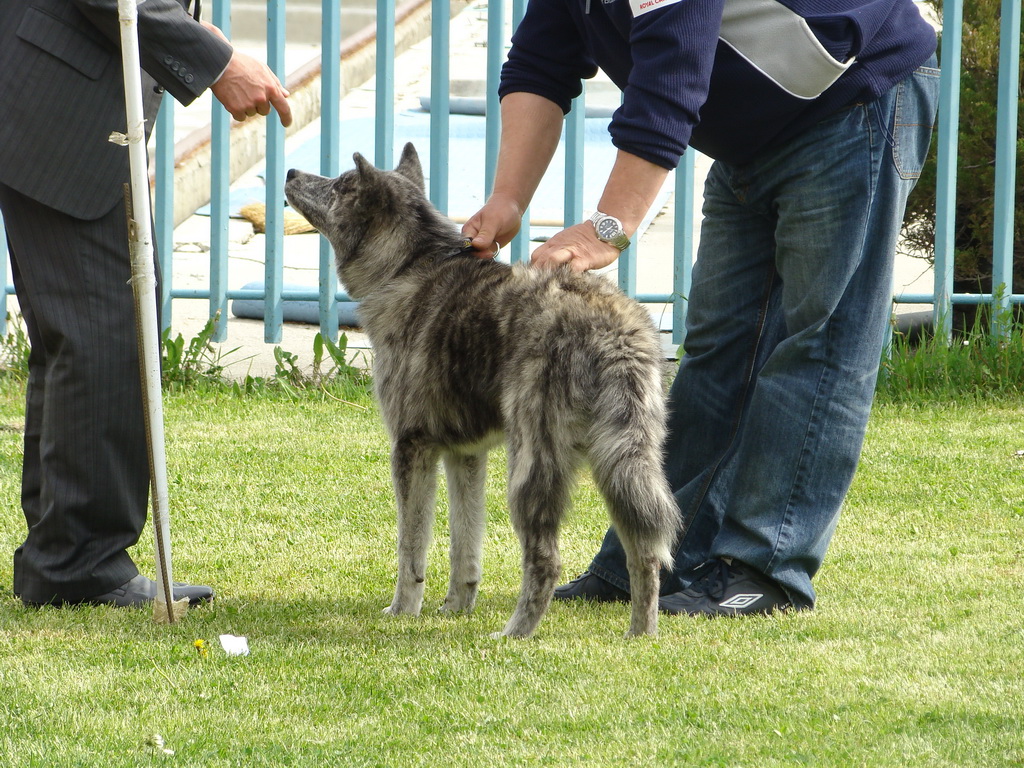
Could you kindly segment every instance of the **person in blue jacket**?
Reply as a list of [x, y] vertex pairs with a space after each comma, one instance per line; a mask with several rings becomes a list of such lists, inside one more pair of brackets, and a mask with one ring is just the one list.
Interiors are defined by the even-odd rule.
[[[681, 154], [690, 146], [715, 159], [706, 181], [700, 242], [688, 303], [684, 354], [670, 392], [665, 468], [684, 518], [672, 573], [662, 574], [662, 612], [695, 615], [733, 615], [813, 608], [816, 597], [811, 581], [821, 565], [860, 455], [891, 307], [893, 260], [906, 202], [927, 154], [937, 101], [936, 36], [912, 0], [532, 0], [514, 37], [501, 77], [501, 143], [493, 193], [463, 228], [482, 258], [511, 240], [559, 141], [562, 121], [583, 82], [601, 68], [624, 94], [608, 128], [618, 153], [593, 217], [558, 233], [532, 253], [533, 266], [584, 271], [606, 266], [625, 248]], [[554, 591], [557, 599], [626, 600], [629, 588], [623, 548], [611, 530], [585, 574]]]

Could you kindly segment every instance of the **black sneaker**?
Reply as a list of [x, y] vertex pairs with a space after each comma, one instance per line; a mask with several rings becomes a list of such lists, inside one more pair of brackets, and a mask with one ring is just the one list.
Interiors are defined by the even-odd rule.
[[698, 578], [685, 590], [659, 598], [659, 610], [668, 614], [685, 614], [695, 616], [732, 616], [758, 614], [765, 615], [790, 609], [792, 605], [786, 593], [772, 580], [741, 562], [716, 559], [701, 566]]
[[554, 599], [566, 601], [583, 599], [598, 602], [630, 602], [630, 594], [588, 571], [566, 584], [555, 588], [553, 595]]

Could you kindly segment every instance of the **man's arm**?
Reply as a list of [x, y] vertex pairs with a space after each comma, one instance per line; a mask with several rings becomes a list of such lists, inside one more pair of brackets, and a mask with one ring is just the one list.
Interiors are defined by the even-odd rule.
[[[242, 120], [257, 114], [268, 115], [272, 106], [278, 111], [282, 124], [288, 127], [292, 119], [286, 91], [272, 71], [263, 63], [234, 49], [221, 32], [213, 25], [199, 23], [188, 14], [179, 0], [148, 0], [138, 6], [138, 28], [143, 69], [178, 101], [187, 105], [208, 87], [235, 119]], [[71, 0], [78, 8], [115, 46], [120, 46], [120, 36], [117, 0]]]
[[466, 236], [472, 238], [472, 245], [482, 258], [493, 256], [499, 247], [508, 243], [519, 230], [523, 213], [528, 206], [553, 156], [561, 134], [563, 115], [561, 108], [553, 102], [531, 93], [520, 92], [506, 95], [501, 102], [502, 129], [494, 188], [483, 208], [467, 221], [462, 230]]

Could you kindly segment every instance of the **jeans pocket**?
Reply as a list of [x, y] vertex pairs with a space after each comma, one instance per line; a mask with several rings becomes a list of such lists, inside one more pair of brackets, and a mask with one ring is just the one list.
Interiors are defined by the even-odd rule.
[[928, 153], [939, 94], [939, 70], [931, 66], [922, 66], [896, 86], [896, 93], [892, 132], [893, 161], [901, 179], [915, 179], [919, 178]]

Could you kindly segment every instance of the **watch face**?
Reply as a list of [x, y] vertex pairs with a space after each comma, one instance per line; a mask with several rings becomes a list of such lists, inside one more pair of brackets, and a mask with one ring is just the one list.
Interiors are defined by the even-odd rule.
[[621, 225], [612, 217], [607, 217], [600, 220], [596, 226], [596, 230], [598, 237], [604, 240], [609, 240], [614, 238], [622, 233]]

